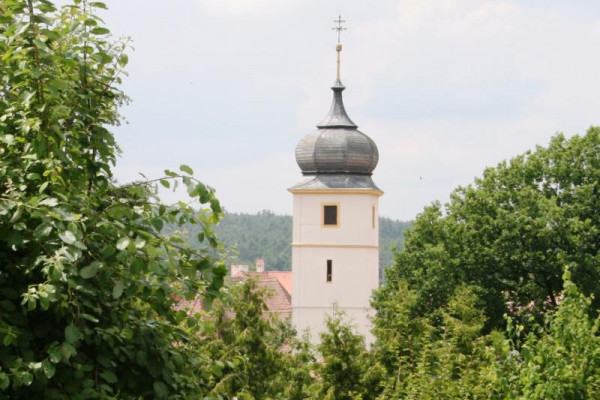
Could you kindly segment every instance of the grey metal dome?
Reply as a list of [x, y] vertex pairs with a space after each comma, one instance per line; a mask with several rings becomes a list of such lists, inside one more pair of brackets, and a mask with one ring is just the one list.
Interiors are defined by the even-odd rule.
[[332, 105], [328, 114], [322, 122], [317, 126], [317, 130], [305, 136], [298, 144], [296, 148], [296, 160], [304, 175], [338, 174], [361, 175], [370, 176], [377, 165], [379, 157], [377, 147], [372, 139], [358, 130], [356, 125], [350, 120], [343, 105], [342, 92], [345, 88], [338, 79], [332, 88], [334, 95]]

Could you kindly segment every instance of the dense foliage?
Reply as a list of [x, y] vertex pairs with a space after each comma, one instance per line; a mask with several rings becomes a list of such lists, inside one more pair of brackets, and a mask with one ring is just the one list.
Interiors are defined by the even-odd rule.
[[541, 400], [596, 399], [600, 390], [600, 318], [590, 318], [591, 299], [584, 296], [571, 280], [569, 270], [564, 275], [564, 290], [560, 296], [562, 300], [553, 313], [548, 313], [541, 324], [533, 323], [526, 335], [525, 327], [508, 318], [507, 330], [484, 333], [485, 316], [474, 287], [459, 286], [439, 312], [444, 323], [438, 325], [424, 317], [411, 318], [419, 294], [403, 285], [403, 296], [396, 299], [396, 319], [393, 315], [379, 316], [376, 322], [376, 341], [368, 350], [362, 337], [354, 333], [350, 322], [342, 316], [327, 321], [327, 331], [320, 335], [321, 342], [311, 350], [306, 342], [294, 340], [291, 331], [267, 315], [261, 293], [252, 282], [233, 287], [231, 303], [219, 303], [219, 313], [206, 315], [212, 320], [203, 345], [211, 351], [212, 357], [222, 359], [216, 370], [207, 372], [210, 393], [228, 398], [253, 399], [360, 400], [413, 399], [537, 399]]
[[211, 370], [203, 373], [208, 394], [213, 397], [222, 396], [227, 398], [235, 396], [240, 399], [296, 399], [298, 395], [311, 380], [308, 367], [314, 363], [314, 359], [306, 344], [295, 340], [295, 333], [285, 321], [279, 321], [276, 316], [268, 313], [264, 298], [269, 295], [251, 279], [231, 286], [229, 301], [216, 301], [212, 310], [196, 316], [203, 325], [201, 351], [216, 361]]
[[[236, 213], [226, 213], [215, 229], [220, 242], [224, 244], [227, 264], [245, 264], [250, 266], [254, 265], [255, 260], [260, 258], [264, 259], [268, 270], [291, 270], [291, 252], [292, 220], [291, 216], [283, 216], [264, 210], [256, 214]], [[402, 249], [404, 244], [404, 232], [410, 228], [412, 222], [403, 222], [380, 216], [380, 270], [392, 264], [394, 251]], [[190, 226], [186, 228], [191, 243], [195, 243], [197, 228]]]
[[556, 307], [562, 287], [561, 275], [565, 265], [572, 265], [572, 279], [586, 295], [596, 294], [593, 303], [595, 310], [600, 304], [600, 235], [600, 128], [590, 128], [586, 135], [567, 138], [560, 134], [553, 137], [548, 147], [541, 147], [485, 170], [483, 176], [472, 185], [459, 188], [452, 194], [450, 202], [444, 206], [436, 203], [428, 207], [419, 215], [406, 239], [405, 250], [397, 254], [394, 267], [387, 270], [387, 284], [377, 296], [376, 306], [383, 312], [385, 302], [399, 294], [401, 281], [417, 292], [419, 315], [433, 314], [448, 301], [457, 287], [465, 284], [477, 287], [477, 293], [484, 303], [488, 329], [504, 326], [504, 314], [526, 321], [528, 315], [539, 316]]
[[[212, 257], [220, 251], [213, 229], [222, 212], [213, 190], [193, 178], [191, 169], [185, 165], [159, 179], [116, 186], [111, 173], [118, 151], [108, 127], [120, 123], [117, 108], [127, 97], [117, 88], [126, 62], [127, 41], [108, 41], [108, 30], [92, 12], [104, 4], [79, 0], [59, 10], [48, 0], [4, 0], [0, 2], [0, 318], [0, 399], [139, 399], [143, 398], [196, 399], [382, 400], [387, 399], [595, 399], [600, 391], [599, 280], [600, 221], [598, 187], [600, 179], [600, 128], [591, 128], [585, 136], [555, 136], [547, 148], [541, 147], [489, 170], [471, 186], [457, 189], [448, 205], [431, 205], [419, 216], [387, 275], [387, 283], [375, 296], [374, 342], [369, 348], [343, 316], [330, 319], [317, 347], [297, 338], [291, 326], [269, 314], [263, 298], [268, 295], [252, 280], [222, 288], [226, 268]], [[277, 252], [289, 254], [290, 217], [278, 217], [265, 211], [257, 216], [230, 215], [245, 221], [230, 229], [250, 243], [248, 253], [269, 244], [267, 234], [278, 235]], [[158, 201], [156, 184], [170, 188], [175, 181], [185, 187], [197, 206], [181, 203], [167, 208]], [[401, 239], [405, 225], [381, 219], [381, 238]], [[202, 312], [189, 316], [179, 300], [202, 301]], [[175, 233], [180, 230], [194, 233], [197, 246], [188, 246], [189, 237]], [[240, 256], [239, 261], [263, 257], [272, 264], [266, 253]], [[228, 242], [227, 222], [221, 232]]]
[[[199, 213], [184, 204], [169, 209], [158, 203], [155, 184], [147, 181], [121, 186], [113, 184], [111, 172], [118, 149], [107, 127], [119, 123], [118, 105], [127, 99], [117, 87], [125, 66], [127, 41], [110, 42], [107, 30], [92, 10], [105, 5], [77, 0], [59, 10], [48, 0], [7, 0], [0, 3], [0, 223], [0, 396], [13, 399], [178, 398], [198, 392], [197, 367], [207, 361], [196, 352], [198, 336], [187, 328], [185, 313], [173, 310], [174, 299], [192, 297], [203, 291], [209, 300], [216, 295], [226, 270], [210, 259], [208, 249], [217, 245], [211, 227], [220, 216], [220, 207], [211, 189], [192, 179], [190, 168], [182, 165], [182, 174], [167, 171], [160, 183], [168, 187], [174, 179], [184, 184], [193, 198], [206, 205]], [[179, 237], [166, 237], [158, 233], [165, 224], [195, 223], [202, 228], [204, 249], [189, 249]]]

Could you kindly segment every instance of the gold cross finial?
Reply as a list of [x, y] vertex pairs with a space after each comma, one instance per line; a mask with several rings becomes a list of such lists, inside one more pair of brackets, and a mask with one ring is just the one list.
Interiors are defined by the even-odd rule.
[[342, 24], [343, 23], [347, 22], [346, 21], [341, 19], [341, 13], [338, 18], [339, 19], [332, 21], [338, 24], [337, 26], [331, 29], [337, 31], [338, 35], [338, 43], [340, 43], [341, 36], [341, 32], [345, 30], [347, 30], [347, 28], [343, 27]]

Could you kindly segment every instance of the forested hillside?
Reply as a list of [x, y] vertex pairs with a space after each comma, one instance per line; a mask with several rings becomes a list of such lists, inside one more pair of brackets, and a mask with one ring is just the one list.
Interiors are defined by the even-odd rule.
[[269, 211], [263, 210], [256, 214], [234, 213], [227, 213], [216, 228], [217, 235], [224, 245], [226, 250], [227, 265], [236, 264], [244, 264], [253, 265], [255, 259], [260, 258], [264, 259], [268, 270], [291, 270], [291, 249], [290, 245], [292, 233], [292, 221], [290, 216], [277, 215]]
[[[264, 258], [268, 270], [291, 270], [291, 249], [290, 245], [292, 232], [292, 217], [277, 215], [269, 211], [264, 210], [256, 214], [234, 213], [226, 213], [223, 219], [216, 228], [217, 235], [224, 244], [227, 255], [227, 264], [245, 264], [252, 265], [257, 258]], [[380, 268], [391, 265], [393, 261], [393, 248], [402, 249], [404, 244], [404, 231], [411, 226], [412, 222], [402, 222], [381, 216], [380, 221]]]

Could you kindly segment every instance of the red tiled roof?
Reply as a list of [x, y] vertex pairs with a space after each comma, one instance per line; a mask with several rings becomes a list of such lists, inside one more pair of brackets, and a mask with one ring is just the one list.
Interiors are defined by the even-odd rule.
[[258, 287], [262, 289], [266, 289], [265, 303], [267, 307], [267, 311], [266, 314], [277, 314], [281, 320], [289, 319], [291, 316], [291, 295], [284, 287], [279, 280], [275, 277], [270, 276], [266, 273], [254, 272], [248, 272], [250, 273], [239, 274], [231, 280], [238, 281], [242, 281], [247, 278], [251, 277], [255, 279]]
[[[267, 310], [265, 317], [269, 314], [277, 314], [282, 321], [290, 318], [292, 310], [291, 304], [292, 274], [288, 271], [269, 271], [263, 273], [251, 272], [247, 273], [243, 272], [238, 273], [230, 279], [234, 282], [239, 282], [251, 277], [255, 279], [259, 288], [266, 289], [265, 304], [266, 302]], [[190, 315], [196, 314], [202, 310], [202, 301], [200, 297], [194, 300], [182, 300], [174, 307], [178, 310], [185, 310]]]
[[292, 271], [266, 271], [267, 276], [276, 278], [284, 289], [285, 289], [290, 296], [291, 296], [293, 292], [292, 281]]
[[292, 310], [291, 305], [291, 297], [276, 277], [260, 276], [257, 282], [258, 286], [267, 290], [265, 301], [268, 309], [268, 313], [273, 314], [278, 314], [281, 320], [290, 319]]

